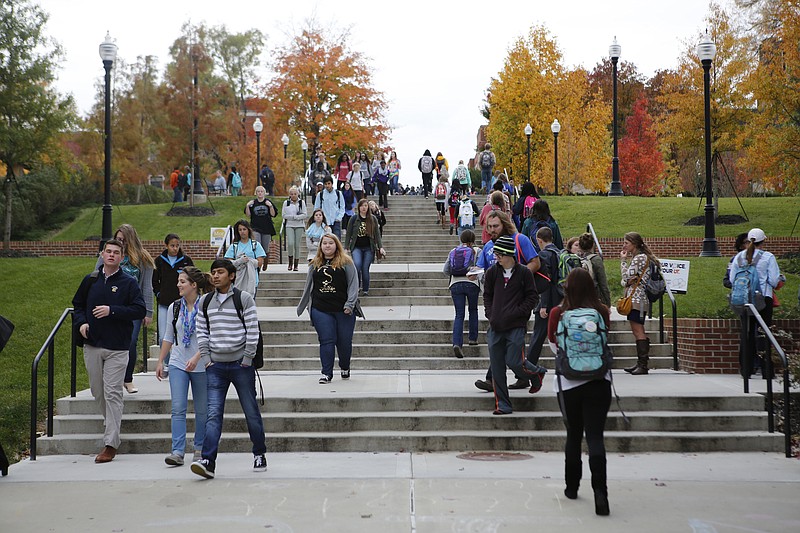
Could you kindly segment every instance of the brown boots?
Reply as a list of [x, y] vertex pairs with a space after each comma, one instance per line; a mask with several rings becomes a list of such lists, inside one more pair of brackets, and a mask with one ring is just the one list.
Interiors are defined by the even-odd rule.
[[648, 338], [641, 340], [636, 340], [637, 363], [631, 367], [625, 368], [624, 371], [634, 375], [641, 375], [648, 374], [648, 366], [650, 343], [650, 339]]
[[298, 269], [299, 259], [292, 258], [294, 257], [292, 256], [288, 256], [288, 271], [298, 271]]
[[298, 271], [299, 259], [294, 259], [293, 267], [293, 271], [297, 272]]
[[292, 271], [293, 262], [293, 258], [292, 256], [288, 256], [288, 271]]

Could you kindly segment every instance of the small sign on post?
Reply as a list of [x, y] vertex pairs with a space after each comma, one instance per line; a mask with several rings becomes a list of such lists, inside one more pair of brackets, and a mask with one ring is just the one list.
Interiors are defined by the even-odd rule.
[[210, 227], [210, 247], [217, 247], [222, 246], [225, 240], [226, 232], [227, 228], [223, 227]]
[[688, 279], [690, 267], [690, 261], [686, 260], [677, 260], [661, 259], [661, 264], [662, 274], [666, 284], [673, 293], [680, 294], [686, 294], [688, 287]]

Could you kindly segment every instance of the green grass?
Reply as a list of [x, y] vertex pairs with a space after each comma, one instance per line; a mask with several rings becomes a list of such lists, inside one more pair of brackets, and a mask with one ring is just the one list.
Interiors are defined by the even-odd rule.
[[[587, 223], [592, 222], [598, 237], [622, 237], [626, 231], [638, 231], [645, 239], [656, 237], [704, 237], [704, 226], [683, 226], [685, 222], [696, 216], [704, 214], [703, 205], [698, 209], [700, 198], [658, 198], [624, 197], [620, 198], [568, 196], [564, 197], [547, 197], [551, 212], [558, 222], [565, 240], [584, 231]], [[789, 236], [800, 209], [800, 201], [795, 197], [775, 197], [771, 198], [745, 198], [741, 200], [750, 221], [735, 225], [716, 225], [716, 236], [735, 236], [754, 227], [761, 227], [768, 236]], [[735, 198], [720, 198], [719, 205], [719, 215], [744, 215]], [[794, 234], [800, 234], [800, 225]]]
[[[188, 217], [166, 216], [173, 204], [126, 205], [114, 206], [112, 219], [114, 229], [124, 222], [133, 225], [143, 240], [162, 240], [167, 233], [176, 233], [184, 240], [209, 240], [211, 227], [225, 227], [233, 224], [241, 218], [250, 219], [244, 215], [244, 206], [253, 197], [211, 197], [211, 203], [196, 204], [196, 207], [213, 207], [216, 212], [214, 216], [200, 217]], [[81, 241], [90, 236], [97, 236], [101, 235], [102, 215], [100, 206], [82, 210], [79, 216], [68, 226], [50, 236], [48, 240], [57, 241]], [[281, 225], [280, 209], [285, 198], [275, 198], [274, 200], [279, 212], [274, 220], [276, 231]], [[180, 205], [189, 206], [185, 203]]]

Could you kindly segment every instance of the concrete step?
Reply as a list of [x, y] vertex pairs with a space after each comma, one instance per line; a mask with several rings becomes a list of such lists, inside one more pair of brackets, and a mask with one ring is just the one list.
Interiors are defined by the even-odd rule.
[[[459, 412], [437, 411], [358, 412], [317, 413], [275, 412], [264, 412], [262, 416], [267, 434], [297, 432], [351, 432], [384, 431], [403, 432], [420, 431], [560, 431], [564, 426], [560, 411], [546, 411], [524, 412], [508, 420], [495, 416], [488, 410]], [[606, 423], [606, 431], [667, 431], [690, 432], [746, 431], [766, 426], [766, 414], [749, 411], [735, 411], [721, 413], [703, 412], [681, 413], [679, 418], [674, 411], [633, 412], [629, 416], [631, 428], [627, 428], [621, 413], [611, 411]], [[171, 433], [171, 418], [169, 413], [155, 414], [132, 414], [123, 416], [121, 430], [126, 436], [144, 433]], [[103, 421], [101, 415], [58, 415], [54, 419], [54, 432], [58, 434], [98, 434], [103, 432]], [[222, 432], [247, 432], [245, 417], [242, 413], [226, 413]], [[187, 416], [187, 428], [190, 433], [195, 430], [194, 415], [190, 412]]]

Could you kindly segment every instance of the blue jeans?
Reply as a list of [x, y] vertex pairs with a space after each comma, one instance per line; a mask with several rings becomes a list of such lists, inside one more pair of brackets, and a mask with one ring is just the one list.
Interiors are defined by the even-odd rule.
[[525, 358], [525, 328], [523, 327], [497, 332], [490, 327], [487, 332], [487, 342], [490, 358], [490, 367], [494, 383], [494, 390], [497, 409], [507, 413], [512, 412], [512, 407], [508, 391], [507, 382], [506, 368], [511, 369], [518, 380], [530, 380], [540, 373], [545, 373], [546, 369], [533, 364]]
[[336, 221], [330, 226], [331, 228], [331, 232], [335, 235], [341, 240], [342, 226], [342, 225], [341, 221]]
[[479, 287], [475, 284], [471, 282], [459, 282], [451, 285], [450, 290], [455, 309], [455, 316], [453, 324], [452, 341], [453, 346], [463, 346], [463, 330], [465, 315], [465, 307], [468, 303], [469, 309], [469, 333], [468, 337], [470, 341], [477, 341], [478, 335], [478, 305]]
[[207, 379], [205, 372], [189, 372], [176, 366], [171, 366], [169, 374], [169, 378], [171, 397], [171, 419], [172, 441], [172, 453], [180, 456], [184, 455], [186, 444], [186, 418], [188, 399], [188, 390], [191, 382], [192, 393], [195, 415], [194, 450], [202, 450], [206, 429], [207, 412], [208, 408]]
[[124, 383], [132, 383], [133, 379], [133, 372], [138, 358], [137, 349], [138, 338], [141, 330], [142, 322], [144, 322], [140, 319], [133, 321], [133, 330], [131, 338], [131, 342], [129, 348], [129, 356], [124, 379]]
[[320, 358], [322, 366], [322, 374], [332, 378], [335, 354], [338, 350], [340, 370], [349, 370], [352, 351], [352, 342], [356, 318], [353, 313], [348, 315], [343, 312], [331, 313], [320, 311], [312, 306], [311, 311], [311, 320], [317, 332], [320, 345]]
[[262, 418], [256, 398], [255, 387], [255, 370], [252, 366], [246, 367], [241, 367], [241, 361], [233, 362], [215, 362], [206, 368], [206, 372], [208, 384], [208, 406], [205, 438], [203, 442], [202, 457], [212, 461], [216, 460], [222, 428], [226, 395], [231, 383], [236, 390], [246, 421], [251, 441], [253, 445], [252, 451], [254, 455], [263, 455], [266, 451], [266, 444]]
[[359, 282], [364, 292], [368, 292], [370, 283], [370, 268], [374, 258], [374, 251], [370, 248], [359, 248], [357, 247], [352, 250], [352, 256], [357, 272], [358, 272]]
[[489, 189], [490, 191], [492, 176], [492, 169], [481, 169], [481, 181], [484, 192], [488, 193]]
[[390, 188], [393, 194], [397, 194], [399, 190], [399, 174], [392, 177], [391, 180]]

